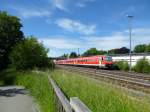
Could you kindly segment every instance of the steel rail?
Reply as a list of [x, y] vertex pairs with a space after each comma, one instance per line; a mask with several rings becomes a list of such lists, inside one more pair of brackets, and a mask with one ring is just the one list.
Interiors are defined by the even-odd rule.
[[[79, 67], [74, 67], [76, 68], [81, 68], [85, 70], [96, 71], [101, 73], [105, 73], [117, 75], [124, 76], [131, 78], [134, 78], [147, 81], [150, 82], [150, 75], [138, 73], [134, 73], [133, 71], [133, 73], [129, 72], [125, 72], [121, 71], [122, 72], [119, 71], [109, 70], [97, 69], [91, 68]], [[75, 66], [66, 66], [69, 67], [73, 67]], [[65, 65], [60, 65], [63, 66]]]
[[105, 72], [113, 74], [122, 75], [130, 77], [134, 77], [140, 79], [146, 80], [150, 81], [150, 75], [140, 73], [130, 72], [125, 72], [121, 71], [120, 73], [120, 71], [106, 70], [97, 70], [103, 72], [107, 73]]
[[[115, 79], [119, 79], [117, 80], [121, 79], [119, 80], [129, 81], [127, 82], [131, 81], [133, 84], [133, 82], [140, 85], [143, 85], [150, 87], [150, 83], [143, 80], [140, 80], [135, 78], [131, 78], [123, 76], [121, 76], [113, 74], [104, 73], [91, 71], [79, 69], [70, 69], [73, 70], [83, 71], [83, 73], [88, 73], [89, 75], [89, 73], [93, 75], [101, 76], [114, 78]], [[146, 84], [147, 85], [145, 85], [145, 84]]]

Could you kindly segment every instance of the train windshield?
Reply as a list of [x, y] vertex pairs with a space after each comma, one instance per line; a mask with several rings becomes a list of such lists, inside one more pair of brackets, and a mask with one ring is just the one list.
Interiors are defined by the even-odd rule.
[[111, 60], [112, 62], [112, 57], [108, 56], [105, 57], [106, 61], [110, 62]]

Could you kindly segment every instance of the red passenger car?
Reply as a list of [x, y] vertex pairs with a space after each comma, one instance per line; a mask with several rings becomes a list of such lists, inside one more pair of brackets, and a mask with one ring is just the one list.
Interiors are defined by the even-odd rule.
[[97, 56], [83, 57], [78, 58], [74, 58], [63, 60], [61, 60], [55, 61], [55, 64], [64, 65], [71, 65], [86, 66], [98, 66], [96, 67], [104, 68], [111, 67], [113, 63], [112, 60], [113, 59], [109, 56], [104, 55], [100, 56], [99, 55]]

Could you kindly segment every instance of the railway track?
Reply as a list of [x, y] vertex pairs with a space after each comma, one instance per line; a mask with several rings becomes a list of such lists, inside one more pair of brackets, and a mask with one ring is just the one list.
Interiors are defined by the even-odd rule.
[[145, 92], [149, 94], [150, 94], [150, 75], [140, 74], [128, 72], [113, 71], [107, 70], [98, 69], [90, 68], [79, 67], [73, 66], [57, 65], [58, 68], [64, 69], [68, 71], [72, 71], [84, 74], [96, 79], [102, 80], [113, 83], [121, 85], [121, 86], [136, 90]]

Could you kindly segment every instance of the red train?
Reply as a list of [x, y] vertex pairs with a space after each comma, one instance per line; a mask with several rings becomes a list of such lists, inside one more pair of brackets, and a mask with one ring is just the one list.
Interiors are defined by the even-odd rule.
[[74, 58], [63, 60], [59, 60], [55, 61], [55, 64], [64, 65], [71, 65], [86, 66], [93, 66], [103, 68], [110, 68], [112, 66], [113, 62], [111, 57], [109, 56], [104, 55], [100, 56], [99, 55], [97, 56], [83, 57], [78, 58]]

